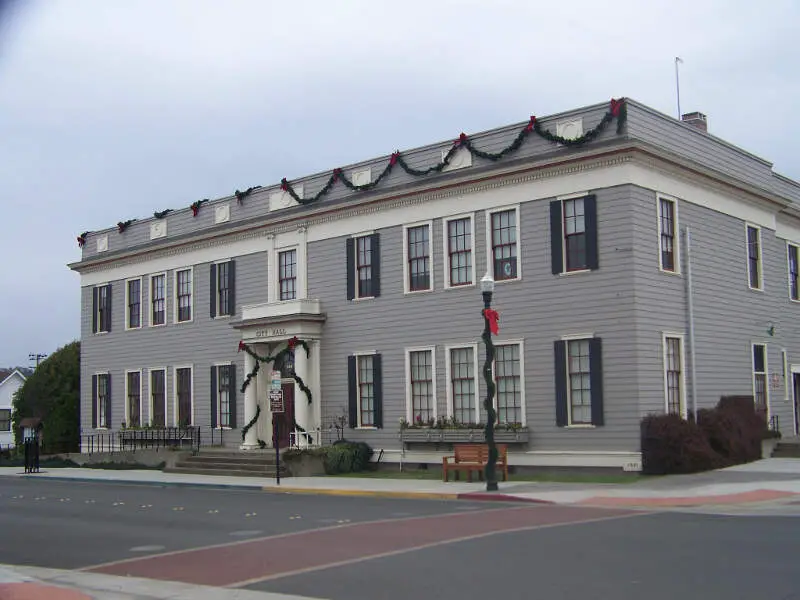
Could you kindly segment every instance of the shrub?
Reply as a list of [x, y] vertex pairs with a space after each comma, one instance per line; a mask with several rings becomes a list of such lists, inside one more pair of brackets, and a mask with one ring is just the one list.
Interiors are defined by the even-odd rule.
[[649, 415], [642, 420], [641, 429], [642, 469], [645, 474], [664, 474], [693, 473], [722, 467], [722, 460], [712, 447], [701, 428], [693, 422], [682, 419], [679, 415], [668, 414], [666, 415]]

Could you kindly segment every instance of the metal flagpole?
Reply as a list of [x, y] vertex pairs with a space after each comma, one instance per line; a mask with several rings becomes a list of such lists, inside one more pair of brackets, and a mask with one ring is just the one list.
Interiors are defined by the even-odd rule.
[[684, 63], [680, 57], [675, 57], [675, 69], [676, 85], [677, 107], [678, 113], [677, 117], [680, 121], [681, 117], [680, 97], [679, 74], [679, 63]]

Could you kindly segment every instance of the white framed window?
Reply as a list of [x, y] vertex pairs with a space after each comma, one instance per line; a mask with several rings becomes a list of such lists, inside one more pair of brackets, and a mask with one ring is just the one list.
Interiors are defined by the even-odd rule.
[[753, 395], [756, 411], [762, 413], [768, 421], [770, 415], [769, 398], [768, 363], [768, 354], [767, 345], [763, 343], [752, 343], [752, 350]]
[[127, 330], [142, 328], [142, 277], [125, 280], [125, 303], [126, 307], [125, 328]]
[[755, 225], [750, 224], [746, 224], [746, 243], [747, 257], [748, 285], [750, 289], [754, 290], [763, 291], [763, 264], [762, 255], [761, 228]]
[[445, 347], [446, 357], [446, 368], [448, 416], [459, 423], [476, 423], [480, 422], [479, 411], [479, 381], [478, 352], [477, 343], [468, 345], [450, 346]]
[[657, 198], [659, 263], [659, 269], [663, 272], [675, 274], [680, 274], [680, 244], [678, 210], [678, 200], [658, 194]]
[[407, 415], [408, 421], [412, 423], [427, 424], [437, 419], [437, 412], [435, 347], [421, 347], [419, 348], [407, 348], [405, 352], [406, 372], [406, 391]]
[[519, 225], [519, 205], [494, 209], [486, 211], [487, 266], [496, 282], [519, 280], [522, 276], [518, 237]]
[[108, 283], [106, 284], [98, 285], [93, 288], [93, 301], [92, 305], [93, 311], [93, 333], [107, 333], [111, 331], [112, 284]]
[[687, 415], [686, 386], [685, 375], [686, 371], [685, 364], [684, 335], [680, 333], [670, 333], [664, 332], [662, 336], [662, 350], [664, 377], [665, 411], [669, 414], [678, 414], [685, 419]]
[[0, 432], [11, 432], [12, 420], [11, 409], [0, 409]]
[[189, 267], [184, 269], [176, 270], [174, 276], [174, 308], [175, 312], [174, 319], [175, 323], [191, 322], [193, 318], [193, 268]]
[[800, 246], [787, 242], [787, 264], [789, 288], [789, 296], [792, 301], [800, 301]]
[[472, 214], [455, 216], [443, 219], [443, 236], [444, 276], [445, 288], [471, 286], [475, 285], [474, 234], [474, 219]]
[[297, 298], [297, 263], [298, 255], [296, 247], [289, 249], [281, 250], [277, 253], [278, 269], [278, 284], [279, 300], [284, 301], [289, 300], [293, 300]]
[[111, 391], [110, 374], [106, 372], [104, 373], [96, 373], [95, 376], [96, 381], [95, 386], [95, 428], [100, 429], [110, 429], [111, 395]]
[[790, 376], [790, 368], [788, 358], [788, 351], [784, 348], [781, 353], [782, 370], [782, 374], [784, 391], [784, 400], [788, 403], [790, 400], [790, 389], [791, 385]]
[[126, 400], [125, 407], [125, 420], [127, 427], [137, 427], [141, 426], [143, 421], [142, 416], [142, 374], [141, 370], [126, 370], [125, 375], [125, 396]]
[[229, 429], [233, 426], [235, 410], [236, 392], [234, 388], [235, 383], [234, 374], [235, 366], [229, 363], [214, 365], [215, 376], [213, 384], [214, 386], [213, 391], [216, 401], [214, 405], [214, 409], [216, 413], [216, 428], [223, 429]]
[[166, 273], [158, 273], [150, 276], [149, 281], [149, 316], [149, 325], [152, 327], [166, 325], [166, 284], [167, 280]]
[[226, 260], [210, 264], [210, 270], [211, 286], [212, 294], [210, 310], [211, 318], [228, 317], [235, 314], [235, 260]]
[[432, 258], [433, 251], [432, 232], [432, 221], [421, 223], [403, 225], [404, 294], [414, 293], [432, 291], [434, 286]]
[[372, 234], [358, 236], [354, 238], [354, 254], [355, 298], [361, 299], [366, 298], [373, 298], [375, 295], [373, 289], [373, 269], [374, 251], [373, 244], [374, 238]]
[[149, 369], [150, 383], [149, 387], [150, 391], [150, 425], [154, 427], [165, 427], [167, 424], [167, 371], [165, 367]]
[[194, 424], [193, 370], [192, 365], [174, 367], [173, 379], [174, 389], [173, 393], [174, 403], [173, 409], [174, 426], [188, 426]]
[[524, 383], [524, 346], [522, 341], [504, 341], [495, 343], [495, 359], [493, 365], [493, 373], [496, 390], [494, 402], [498, 423], [504, 424], [526, 425]]
[[357, 426], [362, 428], [367, 427], [375, 427], [376, 423], [375, 416], [375, 402], [376, 398], [375, 391], [374, 364], [374, 354], [363, 354], [361, 355], [356, 355], [356, 368], [358, 415]]
[[569, 418], [569, 425], [592, 425], [591, 408], [591, 376], [590, 339], [573, 339], [567, 341], [567, 382]]

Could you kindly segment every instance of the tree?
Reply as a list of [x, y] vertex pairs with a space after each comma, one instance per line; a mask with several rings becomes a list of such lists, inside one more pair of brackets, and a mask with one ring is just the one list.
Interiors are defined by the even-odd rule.
[[17, 444], [21, 444], [19, 423], [23, 418], [34, 417], [41, 418], [43, 425], [42, 431], [44, 448], [66, 452], [79, 450], [80, 410], [80, 341], [74, 341], [53, 353], [37, 367], [35, 371], [16, 392], [13, 399], [13, 424]]

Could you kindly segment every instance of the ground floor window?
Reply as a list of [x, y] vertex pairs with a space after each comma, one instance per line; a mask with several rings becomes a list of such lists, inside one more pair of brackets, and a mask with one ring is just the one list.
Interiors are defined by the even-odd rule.
[[508, 344], [506, 345], [496, 345], [495, 350], [495, 374], [497, 418], [499, 423], [508, 424], [522, 424], [522, 402], [523, 404], [521, 357], [521, 344]]

